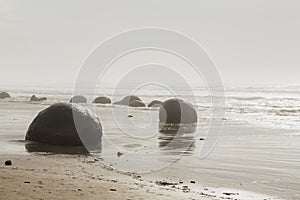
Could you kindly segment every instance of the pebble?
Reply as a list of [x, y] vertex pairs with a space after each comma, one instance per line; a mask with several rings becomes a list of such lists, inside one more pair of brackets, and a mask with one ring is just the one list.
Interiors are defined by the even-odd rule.
[[11, 160], [7, 160], [6, 162], [5, 160], [5, 165], [8, 166], [12, 165], [12, 161]]
[[117, 156], [119, 157], [123, 155], [123, 153], [119, 152], [117, 152]]

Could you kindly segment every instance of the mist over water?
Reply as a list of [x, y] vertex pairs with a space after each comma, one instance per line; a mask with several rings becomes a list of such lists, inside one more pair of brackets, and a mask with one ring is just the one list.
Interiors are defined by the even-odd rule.
[[[254, 125], [272, 128], [280, 128], [298, 130], [300, 129], [300, 86], [286, 86], [282, 87], [232, 87], [226, 89], [226, 111], [225, 116], [227, 120], [231, 120], [246, 121]], [[13, 98], [1, 100], [1, 101], [22, 102], [28, 102], [32, 94], [35, 94], [40, 97], [46, 97], [49, 99], [42, 104], [50, 104], [58, 102], [68, 102], [72, 96], [73, 91], [72, 88], [61, 89], [53, 88], [29, 88], [17, 89], [7, 88], [12, 97]], [[163, 100], [175, 97], [171, 92], [155, 86], [147, 86], [149, 87], [137, 89], [134, 94], [141, 97], [144, 102], [148, 103], [155, 99], [164, 101]], [[211, 99], [219, 97], [212, 97], [206, 89], [207, 88], [195, 88], [194, 92], [195, 94], [197, 104], [195, 105], [198, 109], [201, 117], [208, 118], [207, 114], [213, 109]], [[121, 99], [125, 96], [129, 95], [131, 91], [130, 91], [125, 88], [119, 89], [113, 94], [113, 89], [108, 87], [106, 88], [97, 88], [96, 91], [87, 89], [86, 94], [89, 94], [88, 99], [90, 103], [95, 97], [104, 95], [110, 97], [114, 96], [115, 99]], [[176, 95], [180, 98], [186, 98], [189, 93], [183, 88], [179, 88]]]

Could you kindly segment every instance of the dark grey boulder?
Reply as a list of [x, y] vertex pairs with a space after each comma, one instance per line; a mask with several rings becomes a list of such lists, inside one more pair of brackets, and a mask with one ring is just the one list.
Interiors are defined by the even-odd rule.
[[[96, 116], [93, 116], [89, 110], [80, 106], [75, 104], [58, 103], [52, 105], [38, 114], [30, 125], [26, 134], [26, 140], [36, 142], [53, 145], [76, 146], [97, 146], [101, 145], [102, 131], [102, 127], [99, 120]], [[76, 127], [75, 124], [74, 119], [76, 119]], [[81, 133], [80, 137], [78, 133]]]
[[94, 99], [93, 103], [102, 104], [111, 104], [111, 99], [107, 97], [103, 96], [99, 97], [98, 97]]
[[70, 99], [70, 103], [87, 103], [87, 101], [86, 97], [80, 95], [76, 95], [78, 96], [75, 96]]
[[34, 95], [32, 95], [30, 99], [30, 101], [38, 101], [38, 98]]
[[162, 102], [158, 100], [155, 100], [151, 101], [148, 105], [148, 107], [160, 107], [162, 103]]
[[197, 114], [196, 110], [193, 105], [183, 100], [175, 98], [166, 101], [162, 103], [160, 108], [159, 111], [159, 120], [161, 123], [170, 124], [193, 124], [197, 122]]
[[136, 100], [134, 101], [133, 101], [128, 105], [131, 107], [146, 107], [146, 106], [142, 101]]
[[45, 97], [39, 98], [34, 95], [32, 95], [30, 101], [44, 101], [48, 99]]
[[9, 93], [5, 92], [1, 92], [0, 95], [0, 99], [9, 98], [10, 98], [10, 97]]
[[38, 98], [38, 101], [46, 101], [48, 99], [45, 97], [40, 97], [42, 98]]
[[132, 95], [124, 97], [121, 101], [114, 102], [114, 104], [119, 105], [125, 105], [129, 106], [131, 102], [132, 103], [134, 101], [139, 100], [137, 101], [142, 101], [139, 97]]

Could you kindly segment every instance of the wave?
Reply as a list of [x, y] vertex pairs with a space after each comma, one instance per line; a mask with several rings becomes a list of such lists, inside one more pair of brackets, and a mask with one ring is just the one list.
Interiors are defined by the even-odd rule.
[[236, 100], [260, 100], [265, 99], [265, 97], [261, 97], [256, 96], [252, 97], [229, 97]]
[[293, 109], [289, 110], [285, 109], [280, 109], [282, 110], [277, 111], [275, 114], [279, 116], [296, 116], [300, 114], [300, 109]]

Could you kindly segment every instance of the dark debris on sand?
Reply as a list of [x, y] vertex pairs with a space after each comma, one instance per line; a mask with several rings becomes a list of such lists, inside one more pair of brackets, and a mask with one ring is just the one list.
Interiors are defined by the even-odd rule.
[[11, 160], [7, 160], [6, 162], [5, 160], [5, 165], [7, 166], [11, 166], [12, 165], [12, 161]]
[[164, 181], [156, 181], [155, 183], [159, 186], [170, 186], [177, 185], [177, 183], [175, 183]]

